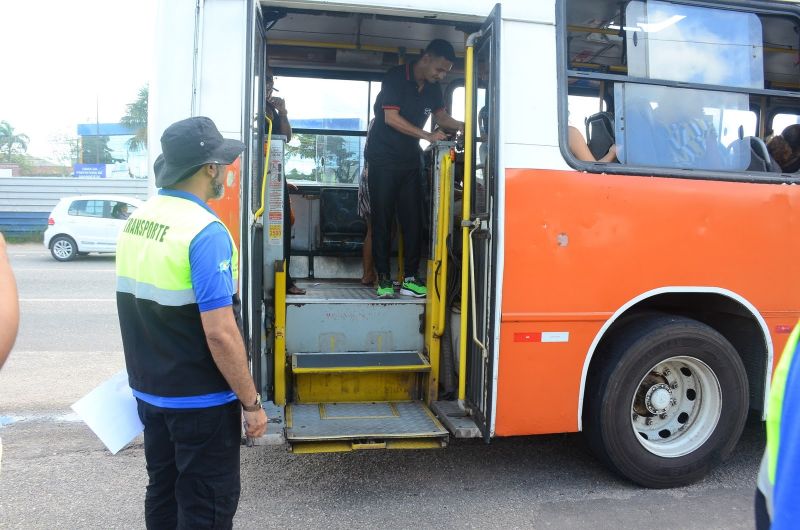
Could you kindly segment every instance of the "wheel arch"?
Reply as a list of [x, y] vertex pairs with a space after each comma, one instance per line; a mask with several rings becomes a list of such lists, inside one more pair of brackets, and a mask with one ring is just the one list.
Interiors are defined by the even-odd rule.
[[74, 243], [75, 241], [76, 248], [79, 248], [77, 239], [72, 233], [64, 231], [56, 233], [51, 236], [48, 244], [48, 248], [52, 249], [53, 242], [59, 237], [66, 237], [70, 238]]
[[586, 355], [581, 376], [578, 409], [578, 429], [583, 431], [583, 413], [585, 406], [585, 394], [589, 380], [604, 360], [601, 353], [597, 355], [605, 341], [609, 340], [622, 326], [648, 314], [661, 313], [689, 317], [710, 326], [729, 340], [739, 354], [746, 369], [750, 391], [750, 408], [761, 411], [763, 419], [771, 374], [774, 351], [772, 340], [765, 320], [752, 303], [742, 296], [730, 290], [714, 287], [675, 286], [658, 288], [641, 294], [621, 306], [604, 324], [596, 335]]

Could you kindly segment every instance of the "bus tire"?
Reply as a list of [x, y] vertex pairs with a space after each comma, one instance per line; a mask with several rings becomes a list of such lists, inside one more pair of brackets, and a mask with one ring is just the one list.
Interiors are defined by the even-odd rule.
[[650, 316], [628, 324], [604, 349], [606, 361], [592, 379], [587, 390], [587, 405], [584, 410], [584, 429], [592, 450], [616, 472], [636, 483], [649, 488], [667, 488], [681, 486], [697, 481], [731, 454], [743, 430], [748, 410], [748, 380], [741, 358], [728, 340], [714, 329], [696, 320], [674, 316]]

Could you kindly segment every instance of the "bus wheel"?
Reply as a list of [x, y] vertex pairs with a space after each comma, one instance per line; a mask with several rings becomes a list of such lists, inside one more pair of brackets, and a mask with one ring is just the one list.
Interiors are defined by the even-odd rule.
[[728, 457], [737, 443], [743, 429], [748, 409], [748, 381], [742, 361], [731, 343], [713, 328], [694, 320], [681, 317], [659, 316], [629, 324], [605, 349], [606, 363], [593, 378], [587, 391], [588, 402], [584, 412], [584, 427], [593, 451], [613, 469], [634, 482], [647, 487], [664, 488], [680, 486], [699, 480], [714, 466]]

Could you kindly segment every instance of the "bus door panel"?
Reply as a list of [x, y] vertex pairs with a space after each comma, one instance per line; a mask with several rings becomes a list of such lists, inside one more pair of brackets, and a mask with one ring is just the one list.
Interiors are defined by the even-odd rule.
[[240, 194], [240, 218], [242, 233], [240, 241], [240, 272], [243, 330], [252, 372], [257, 388], [264, 397], [270, 396], [271, 380], [270, 364], [266, 357], [267, 342], [264, 338], [263, 283], [264, 279], [263, 262], [264, 237], [263, 218], [255, 215], [261, 206], [261, 189], [264, 164], [264, 80], [266, 64], [266, 38], [260, 2], [248, 2], [248, 19], [247, 78], [243, 132], [247, 148], [241, 158], [241, 175]]
[[471, 109], [477, 137], [474, 144], [472, 165], [474, 169], [471, 175], [464, 175], [472, 180], [470, 251], [468, 255], [470, 273], [467, 350], [467, 375], [466, 400], [471, 405], [476, 424], [480, 427], [486, 439], [490, 438], [492, 401], [495, 288], [496, 243], [493, 234], [497, 221], [496, 201], [498, 170], [497, 144], [498, 132], [498, 98], [500, 5], [497, 5], [482, 28], [483, 34], [475, 45], [475, 65], [473, 69], [473, 99], [475, 106]]

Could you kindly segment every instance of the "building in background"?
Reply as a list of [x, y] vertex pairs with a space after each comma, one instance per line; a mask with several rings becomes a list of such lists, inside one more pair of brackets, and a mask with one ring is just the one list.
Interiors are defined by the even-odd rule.
[[79, 161], [74, 166], [73, 176], [77, 177], [100, 178], [148, 178], [148, 159], [146, 150], [130, 150], [128, 141], [135, 135], [133, 130], [119, 123], [89, 123], [77, 125], [77, 131], [79, 138]]

